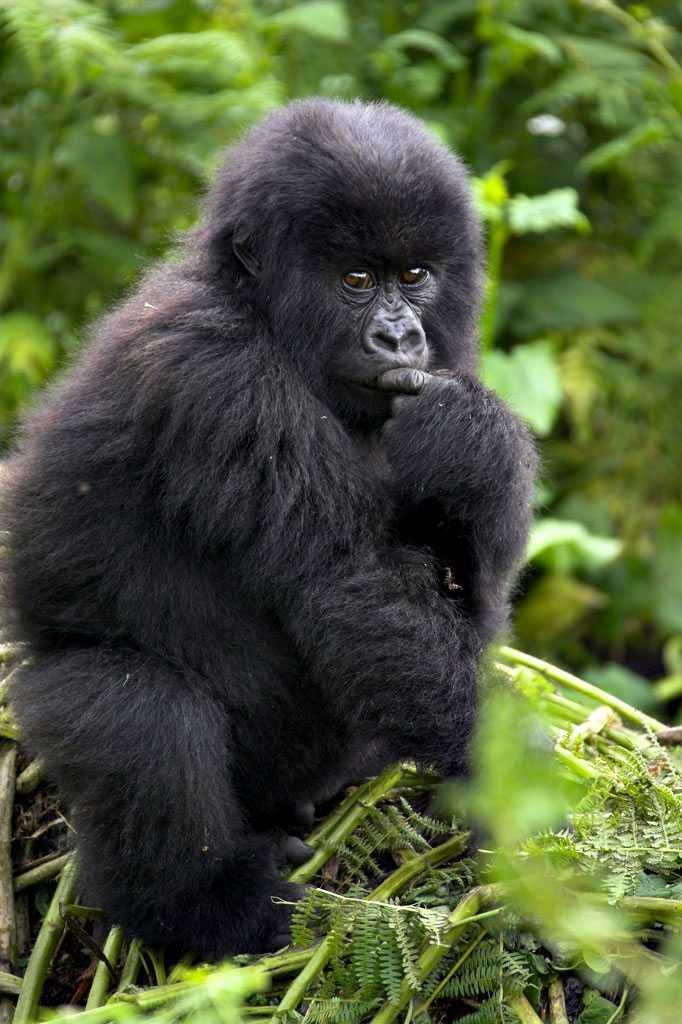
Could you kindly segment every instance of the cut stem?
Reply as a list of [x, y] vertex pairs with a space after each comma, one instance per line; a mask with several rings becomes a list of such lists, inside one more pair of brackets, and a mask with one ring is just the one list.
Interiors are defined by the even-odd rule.
[[76, 885], [76, 859], [70, 856], [63, 869], [47, 913], [41, 926], [26, 968], [14, 1018], [14, 1024], [33, 1024], [37, 1019], [38, 1008], [47, 971], [64, 929], [64, 923], [60, 911], [61, 904], [73, 902]]

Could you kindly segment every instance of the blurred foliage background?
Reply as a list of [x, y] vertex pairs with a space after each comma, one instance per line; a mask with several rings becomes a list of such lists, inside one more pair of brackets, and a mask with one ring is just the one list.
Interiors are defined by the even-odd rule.
[[682, 692], [682, 228], [682, 4], [617, 4], [607, 0], [413, 0], [409, 2], [185, 0], [0, 0], [0, 430], [7, 445], [20, 407], [73, 354], [86, 322], [110, 304], [195, 216], [197, 198], [222, 146], [273, 106], [304, 95], [384, 98], [413, 110], [468, 162], [476, 178], [477, 200], [488, 227], [489, 281], [482, 324], [483, 374], [531, 423], [540, 441], [545, 467], [526, 575], [517, 600], [518, 643], [563, 662], [625, 699], [674, 721]]

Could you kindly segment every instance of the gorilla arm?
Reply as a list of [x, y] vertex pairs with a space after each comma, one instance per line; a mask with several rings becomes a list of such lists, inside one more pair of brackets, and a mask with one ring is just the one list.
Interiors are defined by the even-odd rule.
[[397, 505], [401, 510], [400, 534], [416, 543], [427, 545], [438, 559], [461, 605], [473, 622], [484, 645], [507, 623], [509, 589], [524, 552], [531, 516], [531, 497], [538, 460], [528, 431], [506, 405], [470, 374], [423, 374], [419, 387], [409, 378], [404, 390], [394, 374], [384, 374], [384, 388], [404, 393], [394, 401], [395, 414], [384, 430], [383, 441], [396, 479]]
[[[173, 451], [173, 465], [167, 475], [173, 501], [192, 517], [195, 535], [224, 551], [231, 577], [255, 607], [267, 607], [296, 645], [322, 702], [351, 730], [365, 736], [370, 730], [386, 739], [392, 759], [411, 756], [451, 774], [462, 766], [464, 742], [476, 715], [476, 666], [481, 644], [470, 622], [439, 583], [437, 563], [428, 551], [393, 541], [386, 528], [391, 502], [345, 430], [292, 371], [279, 365], [271, 358], [249, 361], [259, 371], [246, 379], [243, 364], [239, 371], [240, 389], [224, 389], [232, 396], [228, 407], [209, 402], [195, 408], [193, 423], [183, 417], [183, 430], [164, 449]], [[179, 489], [181, 481], [192, 478], [193, 490]], [[221, 392], [214, 373], [212, 393]]]

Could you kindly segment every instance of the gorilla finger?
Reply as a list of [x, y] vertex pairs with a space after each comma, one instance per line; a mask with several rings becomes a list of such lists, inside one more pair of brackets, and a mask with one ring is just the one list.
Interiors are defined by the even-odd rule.
[[314, 854], [314, 849], [296, 836], [289, 836], [284, 845], [284, 854], [288, 862], [294, 866], [299, 866], [307, 862]]
[[378, 390], [392, 393], [418, 395], [424, 387], [426, 377], [425, 373], [420, 370], [408, 367], [388, 370], [376, 377], [375, 385]]

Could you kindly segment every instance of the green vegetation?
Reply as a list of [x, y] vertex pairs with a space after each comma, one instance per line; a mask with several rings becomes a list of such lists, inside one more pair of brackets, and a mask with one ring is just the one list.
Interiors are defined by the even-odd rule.
[[[488, 283], [481, 325], [483, 378], [527, 418], [538, 438], [546, 467], [515, 621], [519, 647], [572, 668], [579, 680], [505, 648], [481, 736], [475, 782], [444, 797], [447, 815], [468, 810], [482, 826], [485, 851], [463, 859], [460, 826], [436, 822], [427, 810], [430, 781], [399, 770], [352, 794], [316, 831], [316, 888], [297, 914], [298, 949], [247, 967], [165, 974], [162, 958], [111, 937], [107, 948], [128, 959], [115, 1001], [107, 1003], [111, 978], [100, 963], [84, 1020], [270, 1020], [329, 1021], [427, 1021], [672, 1024], [679, 1019], [682, 892], [682, 783], [676, 749], [652, 738], [659, 722], [682, 723], [682, 345], [682, 8], [673, 4], [630, 4], [601, 0], [434, 0], [405, 3], [259, 0], [0, 0], [0, 442], [9, 442], [19, 410], [74, 352], [86, 325], [194, 220], [198, 195], [221, 146], [274, 105], [302, 95], [383, 97], [412, 109], [470, 164], [488, 234]], [[20, 998], [20, 1020], [29, 1020], [40, 1001], [60, 907], [49, 909], [50, 881], [63, 864], [46, 862], [25, 871], [16, 892], [37, 902], [46, 930], [34, 944]], [[42, 790], [39, 770], [29, 765], [16, 782], [21, 801]], [[160, 988], [131, 990], [144, 964]], [[0, 973], [0, 993], [17, 996], [17, 979]], [[0, 732], [10, 746], [17, 730], [3, 711]]]
[[[235, 963], [212, 969], [180, 964], [167, 973], [163, 955], [133, 942], [125, 946], [119, 928], [113, 928], [100, 951], [77, 921], [97, 917], [97, 909], [74, 906], [73, 862], [65, 866], [33, 946], [23, 980], [0, 974], [0, 990], [18, 997], [16, 1021], [27, 1024], [37, 1018], [52, 958], [65, 930], [69, 939], [52, 970], [64, 970], [82, 942], [100, 959], [78, 1024], [124, 1021], [283, 1021], [316, 1024], [388, 1024], [393, 1021], [540, 1024], [609, 1024], [622, 1019], [638, 1024], [675, 1024], [679, 1017], [682, 934], [682, 763], [668, 745], [674, 732], [589, 683], [510, 648], [501, 648], [491, 669], [486, 710], [477, 743], [473, 781], [443, 785], [408, 766], [394, 768], [352, 790], [308, 838], [316, 856], [290, 876], [312, 886], [295, 911], [293, 949], [265, 957], [237, 957]], [[473, 843], [460, 821], [464, 811], [478, 822], [483, 838]]]

